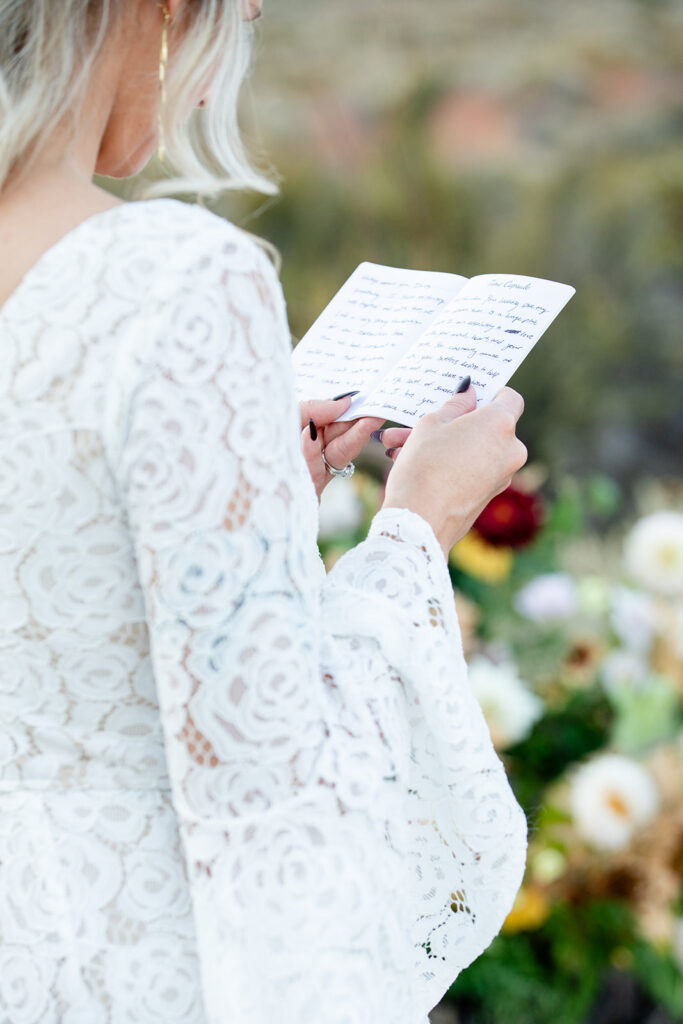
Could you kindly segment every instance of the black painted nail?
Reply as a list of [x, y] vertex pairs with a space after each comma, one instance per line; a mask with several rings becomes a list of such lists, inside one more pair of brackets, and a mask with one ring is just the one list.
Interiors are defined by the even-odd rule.
[[390, 458], [392, 458], [392, 454], [395, 450], [396, 446], [395, 446], [385, 450], [385, 455]]
[[338, 400], [345, 397], [355, 395], [361, 392], [358, 390], [352, 390], [354, 391], [349, 391], [345, 393], [336, 396], [331, 400]]
[[462, 393], [468, 390], [471, 380], [471, 376], [467, 375], [461, 382], [457, 389], [455, 393]]
[[383, 431], [384, 433], [384, 428], [372, 431], [370, 436], [371, 438], [381, 442]]
[[313, 418], [309, 418], [309, 425], [310, 435], [313, 441], [317, 440], [317, 429]]

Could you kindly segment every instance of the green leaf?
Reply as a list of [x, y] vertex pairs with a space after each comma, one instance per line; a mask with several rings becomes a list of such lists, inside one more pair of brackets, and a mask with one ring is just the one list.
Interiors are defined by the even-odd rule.
[[645, 990], [655, 1002], [660, 1004], [678, 1021], [683, 1020], [683, 974], [670, 955], [660, 953], [647, 943], [639, 939], [631, 946], [634, 957], [633, 972]]
[[651, 675], [643, 688], [636, 689], [624, 686], [610, 693], [608, 697], [616, 712], [610, 737], [610, 745], [621, 752], [632, 755], [640, 754], [657, 742], [665, 741], [675, 735], [681, 723], [681, 711], [677, 695], [668, 680], [661, 676]]

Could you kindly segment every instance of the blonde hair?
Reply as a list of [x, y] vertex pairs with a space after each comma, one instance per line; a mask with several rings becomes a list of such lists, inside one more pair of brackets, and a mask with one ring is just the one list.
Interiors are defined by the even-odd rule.
[[[169, 29], [170, 58], [166, 77], [167, 100], [162, 119], [168, 163], [176, 173], [162, 180], [138, 182], [135, 198], [147, 198], [195, 192], [200, 200], [226, 190], [247, 189], [270, 194], [278, 193], [277, 184], [253, 167], [243, 145], [238, 124], [238, 97], [250, 64], [252, 25], [243, 19], [241, 0], [185, 0]], [[0, 0], [0, 192], [14, 171], [19, 177], [29, 169], [56, 125], [65, 124], [69, 140], [75, 138], [88, 81], [105, 39], [119, 26], [127, 0]], [[204, 86], [211, 79], [211, 90], [204, 108], [188, 109], [188, 96]], [[159, 10], [159, 41], [164, 16]], [[149, 88], [160, 88], [156, 77]]]

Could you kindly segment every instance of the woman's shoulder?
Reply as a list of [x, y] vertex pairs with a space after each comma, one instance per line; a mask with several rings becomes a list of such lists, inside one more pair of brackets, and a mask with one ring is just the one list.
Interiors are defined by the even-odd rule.
[[287, 326], [286, 303], [277, 271], [265, 248], [253, 236], [230, 221], [201, 206], [171, 198], [131, 202], [131, 209], [121, 212], [132, 220], [126, 232], [129, 239], [133, 236], [137, 258], [144, 261], [148, 255], [155, 263], [154, 284], [144, 305], [148, 307], [200, 307], [224, 306], [226, 297], [233, 311], [253, 319], [266, 315], [274, 316], [284, 331]]
[[134, 236], [137, 245], [143, 246], [156, 253], [169, 272], [172, 268], [180, 272], [191, 269], [199, 262], [208, 270], [212, 263], [220, 262], [224, 270], [233, 269], [239, 273], [263, 272], [264, 268], [274, 268], [263, 246], [250, 234], [225, 218], [197, 204], [169, 197], [126, 202], [121, 209], [120, 221]]
[[[250, 386], [249, 376], [264, 372], [260, 368], [282, 356], [286, 368], [290, 366], [291, 342], [283, 294], [276, 270], [264, 249], [252, 236], [224, 218], [200, 206], [170, 198], [131, 201], [120, 208], [116, 231], [144, 283], [144, 293], [117, 333], [110, 366], [105, 407], [105, 437], [111, 463], [117, 466], [124, 437], [119, 428], [127, 422], [126, 407], [142, 386], [196, 386], [204, 388], [204, 400], [211, 401], [210, 381], [219, 378], [228, 364], [232, 383], [240, 379]], [[111, 250], [109, 257], [119, 263], [119, 257]]]
[[[116, 345], [122, 353], [129, 350], [140, 360], [146, 354], [158, 359], [160, 349], [169, 350], [180, 337], [185, 351], [231, 333], [227, 327], [238, 323], [242, 331], [280, 334], [291, 345], [285, 300], [275, 267], [263, 247], [250, 234], [224, 218], [201, 206], [166, 197], [160, 199], [133, 201], [120, 206], [107, 258], [117, 265], [129, 263], [124, 276], [140, 299], [122, 327], [126, 342], [120, 338]], [[118, 288], [120, 265], [114, 279]]]

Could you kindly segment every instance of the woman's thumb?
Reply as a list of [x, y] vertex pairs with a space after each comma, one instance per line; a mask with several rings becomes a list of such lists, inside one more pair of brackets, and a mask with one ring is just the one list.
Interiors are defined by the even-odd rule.
[[463, 379], [456, 392], [433, 414], [442, 422], [448, 422], [466, 413], [476, 409], [476, 394], [469, 375]]
[[342, 400], [326, 399], [313, 399], [300, 402], [299, 406], [302, 430], [308, 426], [309, 419], [313, 418], [317, 426], [326, 426], [332, 424], [341, 415], [348, 410], [352, 402], [352, 397], [344, 396]]

